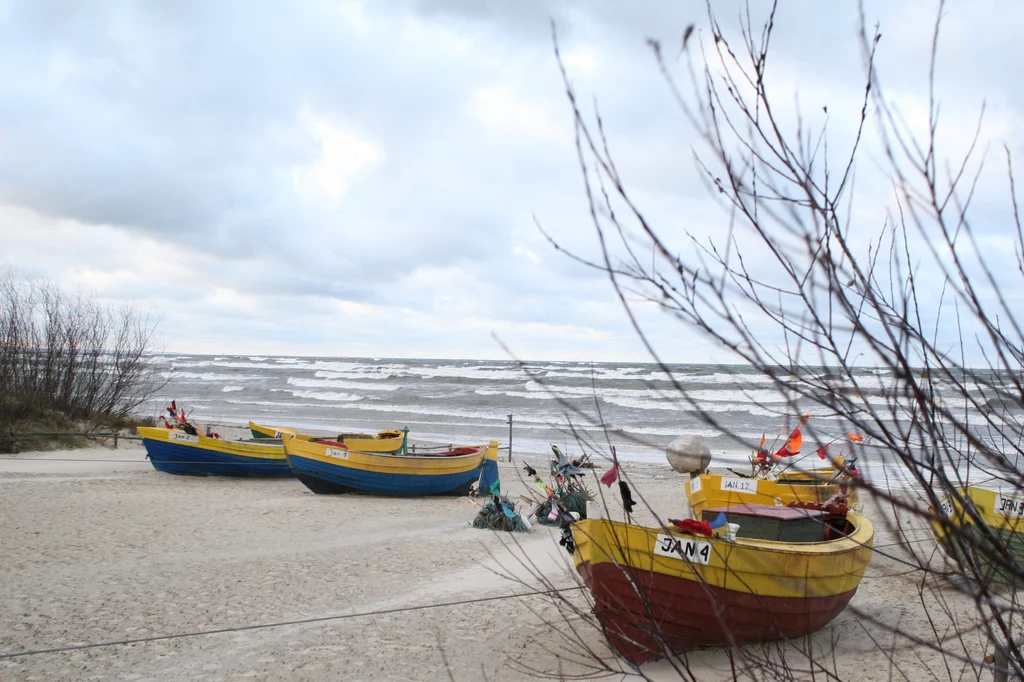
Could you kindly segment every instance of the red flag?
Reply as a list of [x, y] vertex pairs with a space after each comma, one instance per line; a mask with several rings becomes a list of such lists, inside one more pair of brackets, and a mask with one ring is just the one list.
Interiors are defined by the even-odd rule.
[[713, 529], [708, 521], [699, 521], [692, 519], [669, 519], [669, 522], [673, 525], [688, 533], [696, 535], [701, 535], [709, 537], [713, 537]]
[[177, 411], [176, 404], [176, 400], [172, 400], [172, 402], [169, 408], [168, 409], [172, 414], [176, 412]]
[[618, 479], [619, 473], [616, 452], [614, 446], [612, 447], [613, 463], [612, 468], [601, 477], [601, 483], [609, 487]]
[[786, 443], [780, 450], [775, 453], [775, 457], [785, 457], [798, 454], [802, 444], [802, 433], [798, 427], [794, 429]]
[[831, 444], [826, 444], [817, 450], [816, 453], [821, 459], [825, 460]]

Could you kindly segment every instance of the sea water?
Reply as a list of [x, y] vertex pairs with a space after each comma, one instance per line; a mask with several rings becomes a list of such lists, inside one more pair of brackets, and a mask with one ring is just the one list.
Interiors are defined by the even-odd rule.
[[[835, 439], [830, 454], [837, 455], [850, 448], [845, 435], [849, 427], [819, 406], [779, 389], [770, 377], [744, 366], [688, 364], [669, 365], [667, 373], [652, 363], [535, 362], [374, 358], [163, 355], [154, 357], [154, 367], [167, 384], [142, 409], [155, 415], [173, 398], [199, 423], [247, 424], [248, 420], [324, 433], [409, 428], [411, 442], [466, 444], [497, 440], [507, 447], [511, 437], [513, 453], [539, 465], [555, 445], [572, 456], [588, 453], [596, 460], [605, 458], [614, 445], [621, 460], [665, 463], [665, 448], [677, 435], [701, 435], [713, 453], [714, 464], [749, 472], [749, 456], [764, 435], [769, 446], [780, 447], [802, 414], [809, 411], [812, 419], [805, 428], [804, 466], [822, 465], [813, 452], [818, 444]], [[894, 422], [902, 418], [884, 392], [890, 380], [888, 371], [866, 368], [855, 375], [858, 398], [866, 405], [879, 404]], [[863, 472], [883, 465], [881, 453], [860, 459]], [[851, 388], [823, 374], [838, 393]]]

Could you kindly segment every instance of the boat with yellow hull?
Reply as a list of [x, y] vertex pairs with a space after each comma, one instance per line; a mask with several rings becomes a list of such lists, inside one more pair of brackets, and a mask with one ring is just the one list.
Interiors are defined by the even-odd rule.
[[939, 509], [931, 509], [934, 517], [930, 523], [936, 540], [950, 558], [957, 562], [967, 573], [983, 583], [1024, 585], [1024, 495], [1020, 489], [1013, 489], [1006, 486], [980, 484], [958, 487], [953, 494], [941, 498]]
[[[817, 542], [789, 542], [738, 537], [734, 542], [724, 538], [687, 534], [674, 529], [646, 527], [599, 518], [582, 519], [571, 527], [576, 568], [594, 597], [594, 610], [612, 647], [634, 665], [664, 657], [666, 651], [676, 652], [703, 646], [732, 646], [751, 642], [799, 637], [825, 626], [844, 609], [856, 591], [872, 555], [873, 525], [864, 517], [850, 511], [846, 517], [845, 533], [834, 539]], [[805, 510], [785, 509], [786, 513], [822, 514]]]
[[858, 500], [856, 488], [848, 485], [848, 481], [832, 481], [832, 469], [822, 469], [811, 472], [787, 472], [773, 479], [755, 477], [725, 476], [718, 474], [704, 473], [689, 480], [685, 485], [687, 498], [694, 516], [699, 519], [705, 509], [716, 507], [726, 507], [745, 503], [774, 504], [777, 498], [783, 507], [792, 503], [804, 503], [823, 504], [831, 498], [842, 493], [848, 494], [847, 504], [852, 507]]
[[177, 428], [147, 427], [137, 427], [148, 457], [156, 470], [167, 473], [176, 474], [251, 477], [289, 477], [293, 475], [287, 463], [283, 446], [279, 443], [263, 443], [226, 440], [214, 437], [209, 437], [198, 431], [192, 434]]
[[431, 449], [422, 447], [411, 453], [380, 453], [360, 451], [334, 441], [303, 441], [284, 431], [282, 435], [288, 463], [299, 480], [316, 494], [352, 493], [351, 492], [398, 496], [464, 495], [478, 478], [485, 458], [496, 461], [498, 444], [496, 440], [484, 445]]
[[314, 440], [330, 440], [342, 443], [348, 448], [365, 452], [391, 453], [400, 451], [407, 446], [407, 439], [408, 429], [394, 430], [381, 430], [377, 434], [357, 433], [345, 433], [334, 436], [319, 436], [300, 433], [293, 429], [285, 427], [264, 426], [249, 420], [249, 428], [255, 439], [281, 439], [283, 433], [288, 433], [301, 440], [307, 441]]

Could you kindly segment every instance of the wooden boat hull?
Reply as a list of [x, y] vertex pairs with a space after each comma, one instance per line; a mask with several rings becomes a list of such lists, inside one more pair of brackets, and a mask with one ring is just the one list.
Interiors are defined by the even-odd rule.
[[716, 474], [703, 474], [690, 480], [685, 484], [687, 497], [694, 517], [699, 518], [705, 509], [749, 503], [773, 505], [778, 498], [785, 507], [794, 502], [822, 503], [846, 489], [849, 496], [848, 505], [857, 504], [857, 492], [855, 488], [821, 480], [812, 476], [800, 477], [792, 476], [778, 481], [753, 478], [729, 477]]
[[497, 457], [497, 442], [466, 448], [467, 453], [450, 456], [428, 455], [393, 455], [340, 449], [336, 444], [300, 441], [285, 434], [284, 443], [288, 462], [297, 478], [316, 494], [360, 493], [393, 496], [465, 495], [478, 476], [485, 457]]
[[184, 475], [247, 477], [289, 477], [293, 475], [287, 463], [283, 446], [275, 444], [245, 443], [205, 437], [201, 434], [191, 436], [181, 431], [158, 428], [138, 427], [138, 431], [151, 462], [156, 470], [166, 473]]
[[[866, 518], [850, 513], [855, 530], [848, 537], [822, 542], [796, 543], [743, 539], [733, 542], [591, 518], [573, 525], [576, 568], [593, 594], [595, 612], [612, 647], [634, 665], [664, 657], [667, 651], [677, 652], [703, 646], [726, 646], [803, 636], [826, 625], [844, 609], [854, 595], [870, 559], [873, 528]], [[656, 553], [656, 547], [667, 538], [705, 547], [707, 563]]]
[[[1024, 586], [1024, 499], [1015, 491], [1005, 493], [997, 489], [975, 486], [965, 486], [956, 490], [963, 499], [963, 503], [954, 496], [947, 496], [941, 500], [940, 510], [931, 510], [938, 515], [948, 517], [954, 527], [949, 528], [934, 518], [931, 523], [933, 533], [939, 545], [948, 556], [978, 581], [1003, 587], [1010, 585]], [[965, 510], [964, 503], [973, 506], [974, 516]]]
[[[397, 452], [405, 446], [407, 435], [406, 430], [383, 430], [374, 435], [368, 434], [344, 434], [340, 436], [342, 442], [351, 449], [363, 452], [392, 453]], [[283, 433], [291, 434], [300, 440], [307, 441], [324, 437], [299, 433], [290, 428], [266, 426], [249, 421], [249, 429], [255, 439], [281, 439]]]

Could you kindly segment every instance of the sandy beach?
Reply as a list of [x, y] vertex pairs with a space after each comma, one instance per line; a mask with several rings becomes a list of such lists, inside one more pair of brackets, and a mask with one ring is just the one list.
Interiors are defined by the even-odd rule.
[[[392, 499], [350, 495], [316, 497], [297, 481], [177, 477], [153, 471], [137, 441], [119, 446], [0, 456], [0, 655], [151, 638], [147, 641], [0, 658], [0, 678], [23, 680], [201, 680], [272, 679], [516, 680], [539, 676], [595, 678], [598, 674], [582, 648], [587, 645], [612, 670], [624, 666], [606, 648], [602, 634], [540, 590], [539, 573], [564, 591], [562, 597], [586, 612], [588, 604], [556, 529], [537, 525], [530, 534], [505, 534], [471, 528], [478, 504], [469, 498]], [[800, 649], [835, 650], [825, 661], [842, 680], [949, 678], [940, 656], [906, 637], [935, 641], [927, 610], [942, 629], [944, 614], [929, 605], [935, 596], [921, 588], [920, 573], [907, 566], [904, 541], [941, 563], [928, 530], [912, 523], [897, 532], [890, 513], [868, 504], [866, 511], [875, 523], [875, 554], [851, 607], [807, 642], [751, 647], [752, 655], [777, 659], [783, 653], [798, 672], [802, 667]], [[664, 465], [636, 464], [624, 466], [635, 493], [663, 517], [686, 514], [683, 478]], [[700, 680], [730, 679], [735, 675], [726, 650], [690, 652], [689, 667]], [[500, 464], [504, 491], [516, 496], [529, 493], [516, 465]], [[966, 620], [974, 617], [974, 605], [948, 586], [935, 592]], [[653, 679], [677, 679], [672, 667], [662, 660], [642, 668]], [[965, 644], [978, 656], [985, 644], [976, 637]], [[616, 495], [606, 499], [611, 514], [622, 513]], [[646, 510], [635, 518], [643, 523], [654, 519]], [[544, 622], [557, 622], [564, 638]], [[907, 636], [893, 637], [891, 626]]]

